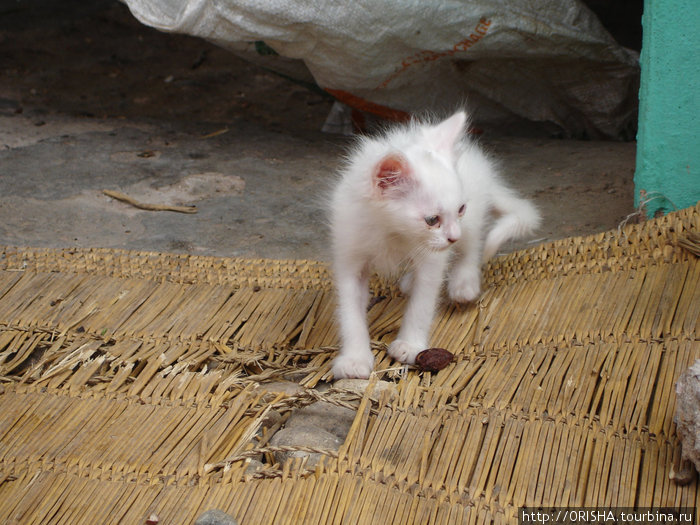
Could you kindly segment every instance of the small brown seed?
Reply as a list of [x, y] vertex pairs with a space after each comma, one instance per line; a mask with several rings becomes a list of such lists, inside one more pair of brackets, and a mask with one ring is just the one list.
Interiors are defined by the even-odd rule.
[[441, 348], [432, 348], [421, 351], [416, 357], [415, 363], [422, 371], [436, 372], [448, 366], [454, 360], [454, 355], [450, 352]]

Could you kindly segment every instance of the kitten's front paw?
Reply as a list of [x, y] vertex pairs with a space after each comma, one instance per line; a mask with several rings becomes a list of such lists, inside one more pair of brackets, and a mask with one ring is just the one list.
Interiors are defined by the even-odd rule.
[[481, 274], [479, 269], [468, 268], [456, 271], [451, 275], [448, 283], [447, 290], [449, 298], [453, 301], [461, 303], [472, 302], [476, 301], [479, 297], [481, 293]]
[[406, 364], [414, 364], [417, 354], [421, 352], [424, 348], [417, 346], [405, 341], [397, 339], [390, 344], [387, 350], [390, 356], [399, 361]]
[[351, 378], [352, 379], [368, 379], [374, 367], [374, 356], [371, 352], [367, 352], [360, 355], [339, 355], [333, 360], [332, 371], [335, 379]]

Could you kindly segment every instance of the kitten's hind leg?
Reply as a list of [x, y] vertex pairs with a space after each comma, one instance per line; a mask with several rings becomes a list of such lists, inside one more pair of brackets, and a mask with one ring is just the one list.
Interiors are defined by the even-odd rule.
[[369, 299], [369, 283], [368, 270], [361, 268], [352, 268], [344, 266], [337, 266], [335, 271], [338, 305], [338, 316], [341, 340], [341, 348], [338, 355], [333, 361], [332, 370], [335, 378], [368, 378], [374, 366], [374, 356], [370, 348], [370, 341], [367, 323], [366, 310]]
[[433, 319], [447, 261], [447, 253], [435, 253], [418, 264], [412, 273], [412, 282], [410, 295], [400, 330], [396, 339], [389, 346], [388, 353], [395, 359], [403, 363], [413, 364], [418, 353], [427, 348]]
[[494, 197], [493, 210], [498, 216], [486, 238], [483, 256], [483, 262], [485, 262], [496, 254], [500, 246], [508, 240], [521, 238], [530, 234], [540, 225], [541, 219], [540, 214], [533, 204], [526, 200], [513, 195], [511, 191], [503, 188]]

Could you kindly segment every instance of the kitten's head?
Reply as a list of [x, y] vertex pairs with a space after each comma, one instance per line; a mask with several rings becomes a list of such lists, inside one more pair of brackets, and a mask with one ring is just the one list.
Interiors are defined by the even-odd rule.
[[385, 220], [393, 231], [430, 250], [445, 250], [461, 237], [460, 219], [466, 208], [461, 180], [455, 169], [456, 148], [461, 140], [466, 118], [464, 112], [459, 112], [448, 119], [435, 125], [414, 124], [406, 132], [387, 137], [390, 148], [375, 165], [372, 175], [372, 198], [380, 204]]

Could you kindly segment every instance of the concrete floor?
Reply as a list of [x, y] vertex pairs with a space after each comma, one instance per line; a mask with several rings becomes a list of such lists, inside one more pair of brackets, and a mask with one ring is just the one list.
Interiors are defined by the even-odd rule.
[[[227, 256], [328, 259], [326, 230], [321, 202], [349, 138], [319, 132], [333, 101], [319, 92], [290, 82], [199, 39], [161, 33], [139, 24], [122, 4], [111, 0], [92, 1], [87, 8], [79, 1], [34, 0], [14, 4], [0, 18], [0, 244], [45, 247], [102, 247]], [[480, 140], [501, 159], [507, 179], [539, 205], [546, 220], [532, 243], [613, 229], [633, 211], [634, 143], [568, 141], [486, 128]], [[196, 205], [197, 214], [141, 210], [104, 195], [103, 190], [118, 190], [143, 202]], [[525, 242], [505, 247], [513, 249], [530, 245]]]

